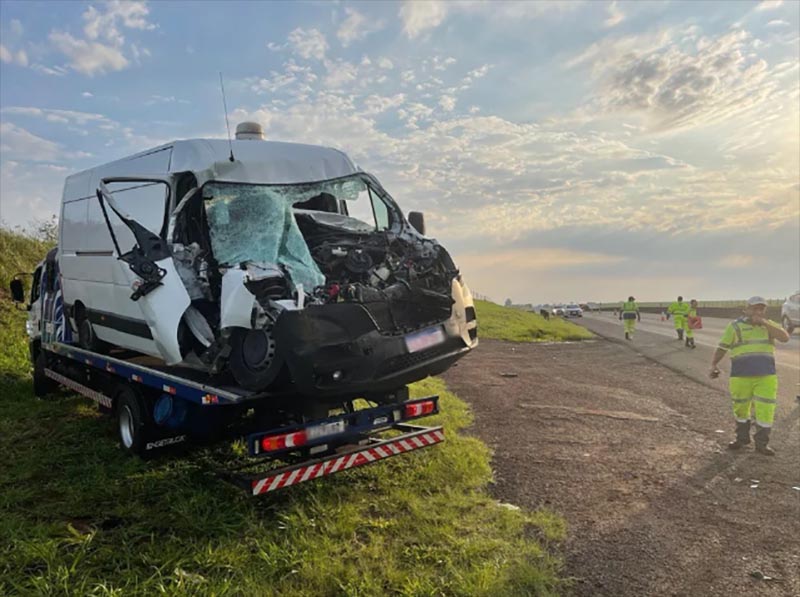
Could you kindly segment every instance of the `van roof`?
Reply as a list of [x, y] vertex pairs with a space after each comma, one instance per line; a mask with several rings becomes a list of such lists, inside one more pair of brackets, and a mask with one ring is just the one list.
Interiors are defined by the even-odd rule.
[[[353, 174], [361, 171], [343, 151], [327, 147], [295, 143], [254, 140], [234, 140], [230, 142], [225, 139], [189, 139], [178, 140], [89, 169], [69, 176], [65, 183], [64, 200], [92, 195], [101, 178], [114, 176], [161, 175], [188, 171], [194, 173], [200, 186], [209, 180], [258, 184], [293, 184], [333, 179]], [[235, 161], [230, 161], [231, 145]]]

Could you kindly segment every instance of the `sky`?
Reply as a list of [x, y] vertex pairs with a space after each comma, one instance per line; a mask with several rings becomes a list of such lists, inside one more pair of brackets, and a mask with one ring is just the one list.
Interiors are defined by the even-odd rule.
[[472, 290], [500, 302], [510, 297], [515, 303], [672, 299], [679, 294], [700, 299], [737, 299], [757, 294], [780, 299], [800, 289], [800, 1], [677, 2], [439, 2], [45, 2], [0, 0], [0, 218], [5, 226], [24, 226], [57, 213], [65, 175], [176, 139], [226, 136], [218, 76], [223, 73], [231, 126], [246, 119], [262, 122], [268, 139], [330, 145], [346, 151], [360, 167], [376, 176], [405, 211], [424, 211], [428, 233], [447, 246]]

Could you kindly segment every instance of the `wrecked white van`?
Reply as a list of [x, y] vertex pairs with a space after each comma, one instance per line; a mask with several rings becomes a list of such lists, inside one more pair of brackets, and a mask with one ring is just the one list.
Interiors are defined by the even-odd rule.
[[471, 294], [446, 249], [425, 234], [422, 213], [409, 214], [414, 227], [375, 178], [359, 169], [343, 152], [326, 147], [264, 141], [259, 126], [248, 123], [237, 128], [236, 140], [195, 139], [178, 141], [70, 176], [64, 186], [58, 253], [64, 305], [82, 347], [100, 352], [114, 346], [160, 358], [167, 365], [190, 367], [216, 375], [230, 374], [238, 385], [256, 392], [292, 385], [301, 394], [320, 396], [380, 396], [426, 376], [442, 372], [477, 344], [477, 325]]

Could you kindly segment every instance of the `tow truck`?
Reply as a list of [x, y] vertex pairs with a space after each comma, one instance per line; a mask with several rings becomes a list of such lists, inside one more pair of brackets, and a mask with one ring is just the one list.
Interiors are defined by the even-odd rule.
[[121, 449], [144, 459], [180, 445], [243, 440], [247, 454], [246, 460], [220, 475], [255, 496], [366, 465], [444, 442], [444, 427], [418, 425], [420, 419], [439, 413], [439, 396], [409, 399], [408, 388], [366, 397], [356, 396], [335, 403], [309, 402], [292, 393], [250, 391], [197, 371], [167, 367], [154, 357], [110, 347], [101, 352], [82, 349], [64, 311], [55, 248], [35, 269], [27, 299], [22, 279], [26, 274], [17, 274], [10, 284], [13, 301], [26, 305], [29, 315], [26, 325], [33, 371], [33, 393], [42, 398], [62, 387], [82, 395], [97, 403], [101, 411], [115, 417]]

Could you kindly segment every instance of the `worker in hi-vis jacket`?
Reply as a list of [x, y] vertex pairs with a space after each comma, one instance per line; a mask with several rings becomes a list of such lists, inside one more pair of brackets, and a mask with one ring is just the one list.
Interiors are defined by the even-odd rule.
[[619, 319], [623, 321], [626, 340], [632, 340], [636, 322], [641, 320], [641, 316], [637, 305], [633, 296], [629, 296], [627, 301], [623, 302], [621, 310], [620, 309]]
[[733, 321], [726, 327], [712, 360], [709, 376], [714, 379], [720, 375], [718, 364], [727, 353], [730, 357], [731, 365], [729, 384], [736, 427], [736, 439], [728, 444], [729, 449], [737, 450], [750, 443], [751, 409], [754, 413], [756, 431], [754, 437], [756, 452], [769, 456], [775, 453], [768, 445], [777, 402], [778, 381], [774, 356], [774, 341], [785, 343], [790, 339], [788, 332], [775, 322], [766, 318], [767, 301], [759, 296], [749, 298], [743, 316]]
[[687, 318], [690, 308], [689, 304], [683, 302], [683, 296], [678, 296], [676, 301], [670, 304], [668, 308], [668, 313], [672, 314], [675, 328], [679, 340], [683, 340], [687, 324]]

